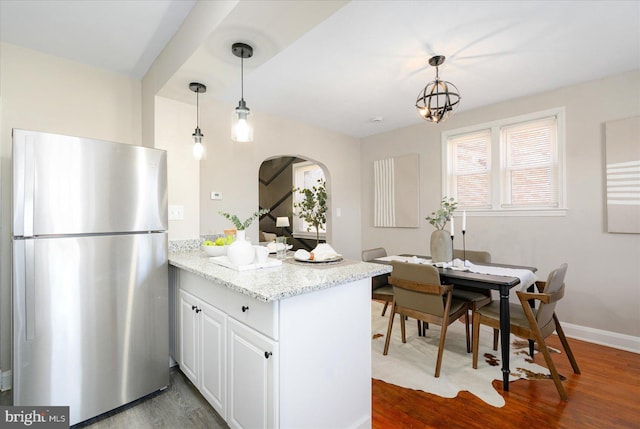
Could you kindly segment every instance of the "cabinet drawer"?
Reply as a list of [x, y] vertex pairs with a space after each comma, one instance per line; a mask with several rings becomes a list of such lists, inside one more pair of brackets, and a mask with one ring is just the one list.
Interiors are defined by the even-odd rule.
[[180, 289], [184, 290], [224, 312], [226, 313], [228, 288], [216, 283], [184, 270], [180, 270]]
[[279, 340], [278, 317], [278, 311], [279, 307], [277, 301], [268, 303], [259, 301], [246, 295], [233, 291], [229, 290], [228, 297], [228, 307], [227, 309], [228, 315], [254, 329], [275, 340]]

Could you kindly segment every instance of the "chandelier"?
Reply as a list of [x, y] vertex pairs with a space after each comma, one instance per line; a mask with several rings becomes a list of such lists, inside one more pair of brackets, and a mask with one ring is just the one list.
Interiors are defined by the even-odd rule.
[[441, 55], [436, 55], [429, 59], [429, 64], [436, 68], [436, 75], [435, 80], [428, 83], [420, 93], [416, 101], [416, 106], [418, 114], [424, 119], [431, 122], [438, 123], [447, 120], [458, 106], [461, 98], [455, 85], [449, 82], [440, 80], [438, 73], [438, 67], [444, 63], [445, 57]]

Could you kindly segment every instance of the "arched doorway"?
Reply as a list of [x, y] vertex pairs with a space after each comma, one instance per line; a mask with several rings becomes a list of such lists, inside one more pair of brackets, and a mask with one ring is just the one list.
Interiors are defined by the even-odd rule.
[[[278, 236], [285, 235], [288, 239], [288, 243], [293, 245], [293, 250], [301, 249], [312, 250], [317, 245], [315, 229], [311, 232], [301, 231], [299, 222], [294, 218], [293, 205], [293, 194], [292, 189], [297, 186], [301, 188], [300, 179], [296, 179], [296, 170], [300, 178], [300, 171], [305, 170], [302, 175], [306, 174], [313, 178], [317, 176], [308, 166], [314, 166], [322, 171], [323, 177], [327, 177], [326, 171], [322, 166], [304, 158], [293, 156], [283, 156], [265, 160], [261, 165], [259, 171], [259, 208], [266, 208], [271, 211], [261, 218], [259, 223], [260, 241], [269, 241], [274, 238], [274, 234]], [[276, 221], [278, 217], [287, 217], [290, 226], [282, 228], [276, 227]], [[320, 235], [320, 242], [326, 242], [326, 231]]]

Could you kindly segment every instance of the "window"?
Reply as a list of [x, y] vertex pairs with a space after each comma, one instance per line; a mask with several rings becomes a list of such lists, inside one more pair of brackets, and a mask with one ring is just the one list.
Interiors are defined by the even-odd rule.
[[[311, 162], [306, 161], [292, 164], [293, 178], [293, 188], [310, 189], [318, 185], [318, 180], [325, 181], [325, 176], [321, 167]], [[316, 231], [314, 227], [296, 215], [293, 215], [293, 233], [295, 237], [310, 238], [316, 239]], [[302, 195], [298, 192], [293, 192], [293, 204], [302, 201]], [[326, 224], [319, 228], [320, 238], [323, 239], [326, 233]], [[292, 206], [292, 210], [295, 214], [297, 212]]]
[[459, 208], [475, 212], [481, 212], [516, 214], [563, 215], [566, 208], [564, 186], [564, 108], [559, 108], [524, 116], [502, 120], [463, 129], [446, 131], [442, 134], [443, 154], [443, 194], [457, 199]]
[[450, 190], [446, 194], [455, 198], [461, 206], [472, 208], [491, 208], [490, 186], [491, 182], [491, 134], [489, 129], [479, 131], [452, 137], [449, 141], [449, 146], [451, 162], [450, 181]]

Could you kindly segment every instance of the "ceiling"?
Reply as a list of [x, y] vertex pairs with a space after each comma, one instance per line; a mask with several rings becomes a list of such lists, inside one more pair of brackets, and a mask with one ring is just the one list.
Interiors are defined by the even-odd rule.
[[[191, 103], [195, 101], [187, 83], [198, 80], [209, 88], [200, 98], [201, 104], [213, 99], [236, 105], [240, 97], [240, 60], [231, 54], [231, 43], [240, 41], [254, 45], [255, 56], [245, 61], [244, 99], [256, 114], [266, 113], [286, 117], [356, 137], [362, 137], [422, 122], [415, 112], [414, 102], [420, 90], [435, 77], [435, 70], [427, 64], [430, 57], [439, 53], [448, 59], [440, 68], [440, 78], [455, 83], [461, 94], [460, 111], [640, 69], [640, 1], [364, 1], [240, 1], [162, 89], [160, 95]], [[0, 40], [109, 70], [141, 78], [197, 2], [189, 0], [155, 1], [91, 1], [22, 1], [0, 0]]]

